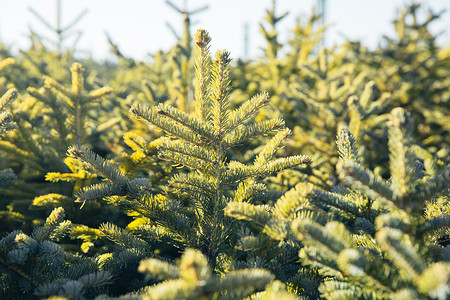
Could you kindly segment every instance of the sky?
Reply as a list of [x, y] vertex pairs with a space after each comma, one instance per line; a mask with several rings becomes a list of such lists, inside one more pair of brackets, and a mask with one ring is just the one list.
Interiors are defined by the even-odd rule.
[[[147, 60], [149, 53], [154, 53], [160, 49], [169, 50], [177, 40], [167, 25], [168, 22], [180, 35], [182, 31], [182, 16], [162, 0], [62, 0], [62, 9], [61, 22], [63, 27], [68, 25], [85, 10], [89, 10], [72, 31], [80, 31], [82, 34], [77, 44], [77, 55], [91, 56], [98, 60], [113, 59], [105, 34], [106, 30], [125, 55], [140, 60]], [[271, 7], [273, 0], [174, 0], [170, 1], [182, 8], [186, 1], [188, 10], [194, 10], [207, 5], [208, 9], [192, 16], [192, 31], [198, 28], [203, 28], [209, 31], [212, 38], [212, 50], [224, 48], [231, 52], [231, 57], [245, 57], [244, 36], [244, 26], [248, 23], [249, 43], [248, 59], [262, 54], [260, 47], [264, 45], [264, 41], [259, 31], [259, 23], [263, 22], [265, 10]], [[360, 40], [366, 45], [373, 48], [379, 44], [383, 35], [394, 36], [394, 30], [391, 22], [405, 3], [410, 3], [410, 0], [327, 0], [325, 23], [329, 25], [326, 38], [326, 46], [342, 44], [345, 39]], [[28, 36], [29, 28], [50, 40], [55, 40], [55, 34], [39, 21], [37, 17], [30, 12], [30, 7], [44, 18], [51, 26], [56, 26], [56, 0], [0, 0], [0, 42], [11, 46], [13, 50], [26, 49], [31, 45]], [[276, 12], [280, 13], [289, 12], [288, 16], [280, 22], [279, 30], [281, 43], [288, 40], [297, 19], [306, 21], [316, 0], [278, 0]], [[447, 12], [431, 27], [433, 33], [443, 32], [437, 42], [443, 46], [450, 46], [450, 0], [423, 0], [419, 2], [436, 13], [446, 8]], [[74, 38], [67, 40], [65, 45], [72, 46]]]

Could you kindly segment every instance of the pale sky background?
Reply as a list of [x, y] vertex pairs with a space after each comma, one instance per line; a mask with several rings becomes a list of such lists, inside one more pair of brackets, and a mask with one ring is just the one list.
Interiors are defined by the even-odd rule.
[[[148, 58], [147, 54], [155, 52], [160, 49], [168, 50], [177, 41], [165, 23], [170, 23], [180, 35], [182, 31], [182, 16], [161, 0], [62, 0], [62, 26], [66, 26], [87, 8], [88, 12], [73, 30], [84, 32], [77, 45], [79, 55], [91, 54], [96, 60], [115, 59], [109, 50], [104, 31], [108, 31], [123, 53], [134, 58], [144, 60]], [[272, 0], [187, 0], [188, 11], [208, 5], [209, 9], [194, 15], [192, 31], [200, 27], [207, 29], [212, 37], [212, 50], [225, 48], [230, 51], [233, 58], [244, 57], [244, 24], [249, 23], [249, 59], [262, 54], [260, 48], [264, 43], [258, 24], [263, 21], [265, 9], [271, 7]], [[346, 39], [360, 39], [368, 47], [375, 47], [381, 40], [382, 35], [394, 36], [394, 31], [391, 22], [396, 16], [399, 9], [411, 0], [327, 0], [326, 22], [330, 27], [327, 32], [326, 45], [340, 44]], [[46, 37], [55, 39], [55, 35], [46, 27], [28, 10], [30, 6], [47, 20], [51, 25], [56, 26], [56, 0], [0, 0], [0, 42], [11, 46], [13, 50], [29, 48], [30, 43], [27, 36], [29, 28]], [[316, 0], [277, 0], [277, 13], [289, 11], [289, 15], [280, 24], [278, 28], [282, 42], [289, 38], [297, 17], [306, 21]], [[419, 2], [436, 12], [446, 9], [446, 13], [432, 27], [433, 33], [444, 32], [438, 39], [439, 45], [450, 46], [450, 0], [423, 0]], [[178, 6], [183, 7], [184, 0], [172, 0]], [[66, 44], [73, 44], [69, 39]]]

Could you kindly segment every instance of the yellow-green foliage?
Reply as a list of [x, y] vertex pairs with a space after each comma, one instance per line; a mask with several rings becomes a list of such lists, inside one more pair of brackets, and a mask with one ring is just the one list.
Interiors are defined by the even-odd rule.
[[396, 34], [372, 51], [358, 41], [348, 41], [331, 49], [321, 48], [325, 28], [315, 14], [297, 21], [286, 44], [280, 39], [279, 24], [288, 13], [278, 14], [274, 0], [259, 29], [266, 42], [258, 57], [234, 61], [224, 49], [211, 56], [209, 32], [200, 28], [192, 38], [190, 32], [192, 15], [205, 9], [187, 10], [167, 1], [182, 16], [183, 34], [175, 32], [176, 44], [168, 51], [157, 51], [144, 63], [125, 56], [108, 35], [109, 45], [119, 61], [101, 64], [88, 59], [76, 63], [73, 51], [47, 49], [39, 36], [31, 31], [31, 48], [14, 55], [0, 44], [0, 269], [0, 299], [424, 299], [448, 299], [450, 295], [450, 206], [449, 202], [450, 162], [450, 47], [440, 47], [428, 27], [441, 15], [423, 12], [420, 4], [408, 4], [393, 23]]

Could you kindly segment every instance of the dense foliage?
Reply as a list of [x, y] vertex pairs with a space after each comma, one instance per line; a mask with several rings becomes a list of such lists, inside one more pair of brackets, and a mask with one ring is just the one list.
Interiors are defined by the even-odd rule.
[[72, 50], [63, 53], [46, 48], [37, 35], [32, 35], [32, 47], [13, 57], [7, 47], [0, 44], [0, 299], [381, 299], [448, 299], [450, 295], [450, 206], [449, 202], [450, 160], [450, 48], [439, 47], [427, 28], [441, 15], [424, 12], [418, 3], [407, 6], [393, 23], [398, 36], [386, 39], [374, 51], [353, 40], [331, 50], [318, 47], [324, 30], [314, 13], [307, 21], [298, 20], [287, 44], [280, 43], [276, 26], [287, 14], [275, 14], [275, 1], [260, 29], [266, 41], [261, 58], [233, 61], [226, 49], [210, 54], [211, 36], [202, 28], [190, 37], [190, 18], [196, 11], [186, 11], [168, 3], [183, 15], [183, 33], [170, 51], [158, 51], [148, 63], [126, 58], [109, 36], [109, 42], [118, 64], [102, 64], [89, 60], [77, 62]]

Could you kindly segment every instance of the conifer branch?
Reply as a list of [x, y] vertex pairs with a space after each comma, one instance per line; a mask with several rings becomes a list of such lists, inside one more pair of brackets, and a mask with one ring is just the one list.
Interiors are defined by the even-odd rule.
[[113, 183], [107, 182], [96, 184], [89, 186], [85, 187], [76, 194], [77, 198], [76, 202], [80, 202], [96, 200], [100, 200], [106, 197], [116, 195], [124, 195], [124, 188]]
[[221, 173], [220, 180], [223, 184], [229, 184], [238, 182], [246, 179], [250, 177], [255, 176], [264, 172], [264, 169], [258, 169], [252, 166], [247, 166], [237, 162], [233, 161], [228, 165], [228, 169], [224, 171], [226, 172]]
[[7, 91], [0, 99], [0, 134], [13, 129], [15, 128], [15, 124], [13, 123], [12, 116], [6, 111], [6, 107], [13, 101], [18, 97], [18, 93], [16, 89], [12, 88]]
[[271, 132], [279, 130], [284, 128], [285, 124], [283, 120], [279, 119], [272, 119], [270, 120], [265, 120], [254, 124], [246, 125], [239, 126], [235, 129], [226, 134], [224, 138], [225, 143], [230, 147], [236, 145], [245, 141], [253, 139], [257, 137], [262, 136]]
[[162, 155], [167, 156], [163, 154], [172, 152], [179, 154], [185, 157], [189, 157], [198, 160], [202, 160], [206, 166], [211, 165], [211, 166], [216, 164], [216, 155], [211, 151], [203, 147], [201, 147], [182, 141], [175, 141], [167, 139], [160, 143], [158, 149]]
[[438, 170], [438, 165], [444, 165], [443, 161], [434, 158], [431, 153], [426, 150], [418, 145], [412, 145], [410, 149], [415, 154], [417, 158], [419, 158], [423, 160], [423, 164], [427, 174], [434, 176]]
[[450, 214], [446, 214], [441, 216], [436, 216], [426, 220], [418, 229], [418, 234], [430, 233], [434, 231], [436, 231], [444, 229], [450, 229]]
[[355, 216], [360, 216], [362, 213], [361, 208], [353, 203], [346, 197], [336, 193], [331, 193], [326, 191], [318, 190], [314, 190], [314, 198], [316, 201], [320, 201], [320, 204], [324, 204], [327, 206], [331, 206], [343, 211], [347, 212]]
[[275, 216], [270, 219], [270, 220], [264, 227], [263, 231], [261, 232], [265, 234], [271, 238], [276, 241], [282, 241], [286, 240], [289, 234], [288, 230], [289, 226], [289, 222], [285, 222], [285, 220], [280, 220]]
[[431, 198], [440, 193], [444, 191], [449, 187], [450, 177], [450, 166], [447, 166], [440, 172], [434, 176], [422, 183], [422, 182], [416, 186], [413, 196], [416, 201], [423, 203], [427, 200], [431, 200]]
[[88, 101], [94, 101], [104, 97], [105, 96], [111, 94], [113, 91], [111, 87], [103, 87], [96, 90], [92, 91], [88, 93]]
[[254, 202], [266, 203], [275, 201], [285, 194], [285, 191], [269, 190], [266, 189], [266, 190], [259, 193], [253, 195], [251, 201]]
[[90, 176], [86, 173], [88, 172], [78, 173], [67, 173], [53, 172], [49, 172], [45, 175], [45, 179], [48, 181], [56, 182], [61, 181], [68, 181], [66, 182], [74, 181], [80, 179], [85, 179], [89, 177], [96, 177], [96, 175]]
[[7, 67], [11, 65], [15, 64], [16, 60], [14, 58], [10, 57], [8, 57], [8, 58], [0, 60], [0, 71], [4, 70]]
[[6, 141], [0, 141], [0, 150], [2, 150], [8, 153], [21, 157], [33, 156], [34, 155], [30, 153], [17, 147], [17, 146], [10, 142]]
[[134, 132], [128, 132], [124, 134], [124, 141], [130, 148], [136, 152], [142, 152], [147, 153], [149, 149], [148, 148], [149, 144], [143, 137], [139, 135]]
[[182, 174], [177, 174], [169, 180], [169, 187], [182, 191], [191, 192], [196, 192], [204, 194], [205, 193], [210, 196], [213, 196], [215, 193], [214, 187], [214, 183], [208, 178], [201, 176], [196, 173], [192, 173], [186, 174], [180, 173]]
[[234, 129], [252, 116], [257, 112], [264, 106], [270, 102], [270, 98], [268, 92], [264, 92], [257, 95], [248, 100], [237, 109], [231, 112], [229, 126], [226, 132], [228, 132]]
[[135, 198], [144, 193], [144, 194], [148, 191], [150, 190], [151, 184], [148, 178], [135, 178], [133, 179], [128, 181], [127, 186], [127, 191], [131, 197]]
[[228, 95], [231, 89], [229, 75], [230, 69], [229, 65], [231, 61], [230, 57], [230, 53], [224, 50], [218, 50], [213, 61], [212, 76], [211, 99], [211, 116], [216, 135], [221, 136], [229, 127], [229, 102]]
[[278, 172], [283, 170], [292, 168], [301, 165], [307, 166], [311, 163], [311, 159], [309, 156], [305, 155], [294, 155], [296, 156], [291, 156], [283, 158], [279, 158], [271, 161], [261, 167], [264, 168], [265, 172], [266, 173], [270, 174]]
[[410, 193], [408, 184], [411, 180], [413, 169], [412, 171], [413, 162], [410, 154], [407, 149], [409, 145], [409, 136], [408, 132], [404, 132], [407, 128], [409, 121], [405, 111], [401, 108], [395, 108], [391, 113], [391, 125], [389, 129], [389, 138], [388, 142], [389, 150], [390, 167], [391, 181], [391, 187], [394, 199], [400, 198]]
[[109, 161], [96, 154], [87, 148], [83, 146], [80, 147], [72, 146], [68, 150], [69, 154], [74, 157], [77, 158], [104, 177], [108, 179], [112, 182], [118, 186], [123, 187], [125, 186], [128, 180], [126, 176], [117, 166], [113, 164]]
[[201, 172], [206, 173], [210, 166], [209, 164], [202, 159], [199, 159], [192, 155], [186, 155], [183, 153], [178, 152], [169, 150], [162, 148], [159, 152], [158, 156], [159, 158], [171, 161], [182, 166], [201, 171]]
[[338, 135], [336, 138], [336, 143], [338, 147], [338, 150], [340, 158], [345, 161], [352, 161], [356, 163], [359, 163], [358, 151], [356, 145], [356, 140], [350, 131], [346, 130], [342, 130]]
[[251, 269], [245, 269], [232, 271], [215, 283], [205, 288], [206, 291], [213, 290], [224, 291], [228, 291], [237, 290], [243, 288], [247, 288], [250, 286], [263, 287], [268, 284], [276, 277], [268, 271], [264, 269], [253, 268]]
[[142, 90], [148, 102], [152, 104], [156, 102], [157, 96], [155, 90], [147, 80], [143, 80], [141, 86], [142, 86]]
[[95, 240], [103, 236], [102, 232], [98, 229], [94, 228], [91, 228], [85, 225], [74, 225], [71, 229], [70, 234], [69, 234], [72, 239], [81, 239], [86, 241], [87, 240]]
[[179, 272], [180, 272], [178, 267], [174, 265], [167, 262], [162, 261], [158, 259], [154, 259], [149, 259], [141, 260], [141, 261], [137, 270], [142, 273], [147, 273], [148, 277], [149, 276], [155, 277], [162, 280], [172, 279], [176, 279], [180, 276]]
[[369, 170], [364, 168], [359, 165], [349, 161], [348, 167], [344, 168], [349, 178], [344, 180], [355, 188], [365, 193], [370, 197], [371, 197], [375, 200], [383, 200], [387, 203], [394, 203], [394, 196], [392, 191], [389, 185], [380, 178], [374, 174]]
[[45, 87], [50, 89], [54, 89], [63, 95], [67, 99], [69, 100], [69, 105], [72, 105], [70, 106], [75, 107], [75, 104], [72, 102], [71, 97], [73, 96], [71, 91], [68, 90], [62, 85], [52, 78], [47, 76], [44, 76], [45, 82]]
[[87, 274], [83, 276], [78, 279], [84, 286], [84, 288], [94, 287], [98, 287], [107, 284], [109, 284], [112, 278], [111, 274], [109, 272], [105, 271], [100, 271], [88, 274]]
[[333, 221], [328, 223], [324, 226], [322, 226], [314, 221], [309, 219], [297, 219], [292, 222], [291, 227], [292, 231], [301, 242], [310, 246], [317, 242], [314, 247], [321, 245], [324, 251], [324, 255], [328, 252], [337, 258], [337, 255], [343, 250], [349, 248], [353, 248], [353, 242], [349, 232], [342, 223]]
[[72, 74], [72, 94], [76, 97], [80, 97], [81, 93], [84, 89], [84, 80], [83, 73], [85, 69], [84, 69], [80, 63], [75, 63], [71, 66], [70, 70]]
[[207, 122], [202, 121], [196, 117], [188, 114], [175, 108], [168, 105], [164, 105], [160, 104], [157, 109], [158, 109], [158, 113], [179, 124], [187, 128], [192, 130], [206, 139], [210, 141], [214, 140], [216, 137], [214, 130], [214, 128], [210, 126]]
[[360, 96], [359, 103], [360, 106], [364, 109], [368, 109], [369, 105], [375, 101], [375, 97], [376, 83], [373, 81], [369, 81], [365, 86], [363, 91]]
[[8, 90], [7, 91], [0, 99], [0, 112], [1, 112], [13, 101], [18, 97], [18, 91], [14, 88], [12, 88]]
[[274, 206], [273, 213], [276, 216], [281, 219], [287, 219], [292, 218], [295, 214], [295, 212], [300, 210], [307, 206], [308, 199], [313, 190], [312, 184], [307, 184], [299, 183], [292, 189], [287, 192], [281, 197], [277, 200]]
[[204, 255], [200, 251], [192, 249], [187, 249], [184, 253], [180, 262], [179, 269], [180, 267], [180, 278], [200, 286], [205, 284], [210, 279], [211, 275], [211, 271], [209, 266], [208, 261]]
[[131, 233], [113, 224], [109, 223], [103, 223], [100, 227], [100, 231], [109, 239], [113, 241], [117, 244], [127, 248], [148, 249], [149, 246], [148, 243], [143, 240], [136, 237]]
[[380, 294], [385, 294], [392, 293], [396, 284], [397, 284], [395, 278], [399, 275], [396, 271], [388, 266], [385, 266], [378, 258], [366, 257], [362, 251], [354, 249], [346, 249], [340, 252], [337, 262], [339, 267], [347, 277], [348, 275], [350, 279], [357, 279], [367, 287], [372, 289], [376, 289]]
[[418, 290], [422, 293], [430, 295], [435, 298], [444, 298], [448, 297], [449, 293], [448, 289], [449, 283], [449, 266], [448, 262], [438, 262], [432, 264], [426, 269], [416, 281], [416, 285], [418, 286]]
[[[376, 251], [376, 253], [381, 254], [382, 250], [381, 249], [372, 236], [373, 235], [375, 234], [375, 229], [372, 223], [371, 226], [367, 226], [372, 228], [369, 229], [371, 230], [363, 228], [361, 234], [357, 234], [353, 235], [353, 237], [358, 246], [368, 249]], [[366, 219], [359, 218], [359, 220], [365, 220], [366, 222], [370, 222]]]
[[178, 299], [201, 298], [214, 298], [222, 295], [226, 296], [233, 295], [239, 291], [244, 296], [250, 295], [255, 287], [263, 287], [272, 281], [274, 277], [271, 273], [266, 270], [257, 268], [251, 269], [242, 269], [229, 272], [220, 278], [212, 274], [205, 256], [197, 250], [188, 249], [182, 256], [178, 267], [159, 260], [149, 259], [142, 261], [140, 266], [140, 270], [165, 279], [169, 279], [159, 284], [143, 289], [141, 293], [143, 299]]
[[385, 213], [378, 216], [375, 221], [375, 224], [377, 228], [386, 228], [397, 229], [403, 232], [407, 232], [410, 231], [410, 226], [403, 220], [399, 218], [399, 217], [389, 213]]
[[269, 210], [268, 212], [268, 207], [264, 206], [257, 206], [249, 203], [243, 202], [231, 202], [227, 204], [227, 205], [224, 211], [226, 215], [233, 217], [237, 219], [251, 221], [259, 226], [264, 227], [271, 217]]
[[42, 284], [36, 288], [35, 295], [40, 296], [63, 295], [67, 298], [72, 298], [79, 297], [85, 293], [87, 289], [98, 286], [99, 287], [109, 283], [112, 277], [108, 272], [102, 271], [93, 273], [87, 274], [83, 276], [76, 280], [71, 279], [67, 278], [60, 278], [50, 283]]
[[426, 268], [425, 262], [423, 260], [419, 255], [417, 251], [402, 238], [402, 233], [399, 229], [383, 228], [376, 233], [376, 238], [381, 247], [392, 260], [395, 265], [401, 270], [404, 270], [404, 277], [415, 280]]
[[[85, 121], [87, 112], [87, 108], [91, 105], [93, 101], [101, 98], [111, 93], [112, 89], [108, 87], [104, 87], [88, 93], [84, 90], [84, 78], [83, 74], [84, 68], [80, 63], [76, 62], [72, 64], [70, 69], [72, 77], [72, 85], [70, 90], [69, 90], [52, 78], [48, 76], [44, 76], [45, 80], [45, 88], [49, 89], [56, 95], [60, 95], [68, 105], [69, 111], [73, 117], [73, 124], [71, 130], [74, 136], [77, 146], [80, 147], [83, 142], [86, 135]], [[55, 103], [50, 104], [50, 105], [57, 116], [60, 129], [60, 135], [65, 139], [64, 132], [66, 131], [65, 124], [65, 119], [61, 120], [61, 112], [60, 105]], [[33, 95], [37, 96], [37, 99], [42, 99], [42, 97], [37, 95], [36, 91], [30, 89]], [[49, 104], [49, 101], [44, 101], [42, 102]]]
[[324, 248], [320, 245], [312, 246], [308, 245], [304, 245], [302, 249], [299, 252], [299, 258], [307, 265], [311, 268], [320, 270], [323, 275], [321, 276], [330, 277], [342, 278], [343, 275], [336, 262], [337, 257], [335, 253], [326, 248]]
[[238, 187], [235, 194], [234, 201], [239, 202], [249, 202], [251, 198], [260, 193], [266, 190], [266, 186], [265, 185], [260, 183], [256, 183], [253, 179], [250, 178], [246, 180], [241, 182]]
[[161, 283], [157, 285], [152, 286], [145, 289], [145, 294], [142, 296], [137, 296], [136, 299], [150, 300], [155, 299], [186, 299], [193, 298], [197, 297], [199, 293], [195, 291], [195, 285], [190, 284], [190, 283], [180, 279], [176, 279], [174, 280], [168, 280]]
[[8, 141], [4, 141], [0, 140], [0, 150], [4, 151], [5, 152], [14, 157], [22, 158], [25, 161], [33, 168], [36, 170], [42, 170], [44, 169], [42, 165], [37, 162], [38, 159], [34, 153], [30, 151], [26, 151], [17, 147], [18, 146]]
[[7, 112], [0, 112], [0, 134], [5, 133], [3, 132], [9, 131], [15, 128], [12, 116]]
[[8, 168], [9, 169], [0, 170], [0, 185], [6, 185], [10, 183], [15, 181], [17, 178], [16, 174], [14, 173], [12, 169]]
[[210, 56], [209, 43], [211, 39], [208, 32], [203, 29], [198, 29], [194, 36], [194, 43], [196, 55], [195, 70], [195, 100], [197, 116], [199, 117], [201, 121], [205, 121], [209, 120], [209, 96], [210, 90], [209, 86], [210, 74], [210, 67], [211, 61]]
[[174, 126], [173, 122], [169, 121], [164, 115], [159, 114], [159, 109], [154, 107], [150, 108], [139, 105], [135, 105], [129, 110], [133, 115], [139, 118], [143, 119], [152, 124], [158, 127], [168, 133], [182, 139], [192, 143], [193, 144], [199, 146], [203, 145], [203, 141], [201, 139], [198, 134], [188, 130], [184, 127], [178, 126]]
[[65, 215], [65, 211], [62, 207], [58, 207], [58, 208], [53, 209], [51, 213], [43, 226], [35, 229], [32, 235], [32, 239], [33, 237], [37, 242], [41, 242], [45, 240], [48, 240], [55, 232], [57, 228], [63, 221]]
[[178, 248], [183, 248], [185, 244], [182, 236], [174, 232], [167, 230], [163, 227], [158, 225], [141, 225], [132, 232], [138, 235], [145, 236], [145, 240], [152, 242], [157, 241], [173, 245]]
[[253, 236], [245, 236], [241, 238], [240, 238], [237, 244], [236, 248], [240, 250], [246, 251], [250, 251], [260, 249], [264, 247], [264, 241], [261, 239], [257, 237]]
[[358, 285], [355, 285], [349, 282], [342, 281], [336, 280], [329, 280], [320, 285], [320, 290], [323, 296], [327, 299], [374, 299], [377, 297], [377, 293], [374, 291], [369, 291], [362, 288]]
[[287, 138], [290, 134], [291, 132], [287, 127], [286, 129], [279, 131], [264, 147], [259, 153], [256, 158], [254, 162], [256, 166], [261, 166], [269, 162], [273, 158], [277, 151], [283, 147], [283, 143]]

